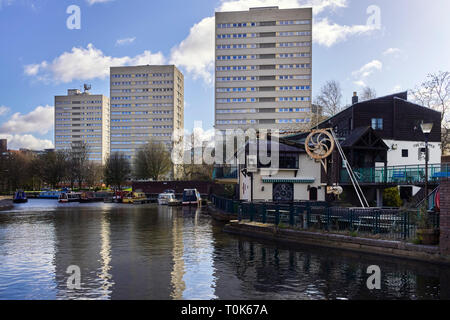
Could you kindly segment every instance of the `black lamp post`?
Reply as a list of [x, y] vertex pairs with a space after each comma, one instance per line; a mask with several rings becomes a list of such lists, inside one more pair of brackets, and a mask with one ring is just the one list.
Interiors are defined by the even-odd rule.
[[433, 128], [433, 123], [422, 123], [421, 126], [422, 132], [424, 133], [425, 137], [425, 198], [426, 210], [428, 210], [428, 172], [429, 152], [429, 143], [428, 145], [429, 140], [429, 136]]

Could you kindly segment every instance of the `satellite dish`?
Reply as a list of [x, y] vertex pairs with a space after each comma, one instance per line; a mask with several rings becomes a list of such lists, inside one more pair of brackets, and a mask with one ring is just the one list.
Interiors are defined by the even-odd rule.
[[91, 90], [92, 86], [88, 84], [84, 84], [84, 91], [86, 92], [90, 90]]

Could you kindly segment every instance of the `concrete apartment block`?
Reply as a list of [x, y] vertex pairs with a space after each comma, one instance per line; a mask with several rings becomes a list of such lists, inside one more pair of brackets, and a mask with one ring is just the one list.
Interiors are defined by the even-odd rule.
[[83, 92], [77, 89], [69, 89], [67, 95], [61, 96], [55, 96], [55, 150], [69, 149], [74, 145], [81, 142], [85, 142], [89, 148], [89, 160], [93, 161], [100, 164], [104, 163], [109, 154], [110, 148], [109, 134], [110, 120], [110, 102], [108, 97], [101, 95], [97, 95], [91, 94], [87, 91]]
[[123, 152], [131, 161], [135, 155], [137, 150], [151, 140], [162, 142], [171, 150], [173, 145], [172, 138], [174, 130], [184, 130], [184, 75], [173, 65], [145, 65], [145, 66], [111, 67], [110, 74], [111, 118], [111, 152]]
[[251, 128], [260, 129], [265, 128], [287, 130], [297, 130], [307, 127], [310, 121], [312, 85], [312, 8], [292, 9], [278, 9], [278, 7], [267, 7], [263, 8], [252, 8], [248, 11], [228, 12], [216, 12], [215, 53], [215, 127], [220, 130], [240, 128], [244, 129]]

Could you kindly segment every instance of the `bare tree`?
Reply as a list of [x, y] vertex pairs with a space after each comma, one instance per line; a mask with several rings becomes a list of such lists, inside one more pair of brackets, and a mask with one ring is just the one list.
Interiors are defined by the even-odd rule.
[[163, 143], [154, 141], [150, 141], [141, 149], [137, 151], [134, 164], [134, 174], [137, 179], [152, 179], [155, 181], [157, 181], [165, 175], [170, 172], [173, 166], [172, 165], [171, 156], [165, 145]]
[[315, 104], [322, 108], [324, 115], [330, 117], [334, 116], [342, 110], [342, 91], [339, 82], [333, 80], [327, 82], [321, 89], [320, 94], [316, 98]]
[[23, 189], [32, 188], [31, 169], [33, 162], [33, 153], [26, 151], [14, 151], [10, 152], [6, 155], [3, 172], [1, 174], [2, 176], [5, 175], [7, 187], [7, 191], [14, 191], [18, 189]]
[[100, 186], [102, 182], [103, 168], [104, 167], [100, 164], [96, 163], [92, 161], [89, 161], [86, 167], [86, 176], [85, 180], [89, 188], [95, 188]]
[[59, 150], [57, 151], [49, 151], [39, 156], [38, 162], [37, 163], [39, 172], [44, 182], [55, 188], [63, 181], [66, 176], [67, 167], [67, 154], [63, 151]]
[[444, 72], [440, 71], [440, 72], [428, 75], [425, 81], [414, 90], [413, 93], [416, 102], [431, 109], [441, 112], [442, 142], [442, 150], [443, 154], [450, 153], [450, 72]]
[[69, 166], [68, 170], [71, 183], [71, 187], [73, 188], [73, 184], [76, 180], [78, 183], [79, 189], [81, 189], [82, 185], [86, 178], [87, 174], [87, 168], [89, 159], [88, 154], [89, 156], [89, 148], [86, 143], [82, 142], [76, 143], [78, 144], [73, 144], [71, 150], [69, 151], [68, 162]]
[[131, 170], [131, 166], [129, 160], [121, 153], [115, 152], [110, 155], [106, 161], [104, 168], [104, 175], [105, 183], [109, 186], [115, 187], [119, 190], [121, 190], [122, 185], [126, 183], [126, 181], [130, 178]]
[[369, 87], [365, 87], [363, 90], [363, 91], [360, 98], [362, 100], [360, 101], [365, 101], [369, 100], [374, 99], [377, 97], [377, 93], [376, 93], [375, 89]]

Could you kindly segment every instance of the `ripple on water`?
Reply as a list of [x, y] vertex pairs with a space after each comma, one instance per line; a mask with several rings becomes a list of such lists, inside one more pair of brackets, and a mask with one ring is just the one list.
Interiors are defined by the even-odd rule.
[[[107, 204], [77, 204], [61, 205], [51, 200], [32, 200], [26, 204], [18, 206], [10, 211], [0, 213], [0, 299], [280, 299], [311, 300], [324, 299], [440, 299], [441, 275], [449, 270], [436, 266], [300, 246], [284, 246], [232, 236], [221, 232], [221, 227], [199, 211], [178, 208], [158, 207], [154, 205], [134, 206]], [[366, 267], [374, 264], [380, 266], [382, 271], [382, 290], [375, 293], [368, 290], [365, 282], [367, 278]], [[67, 268], [72, 264], [81, 268], [81, 290], [67, 289]]]

